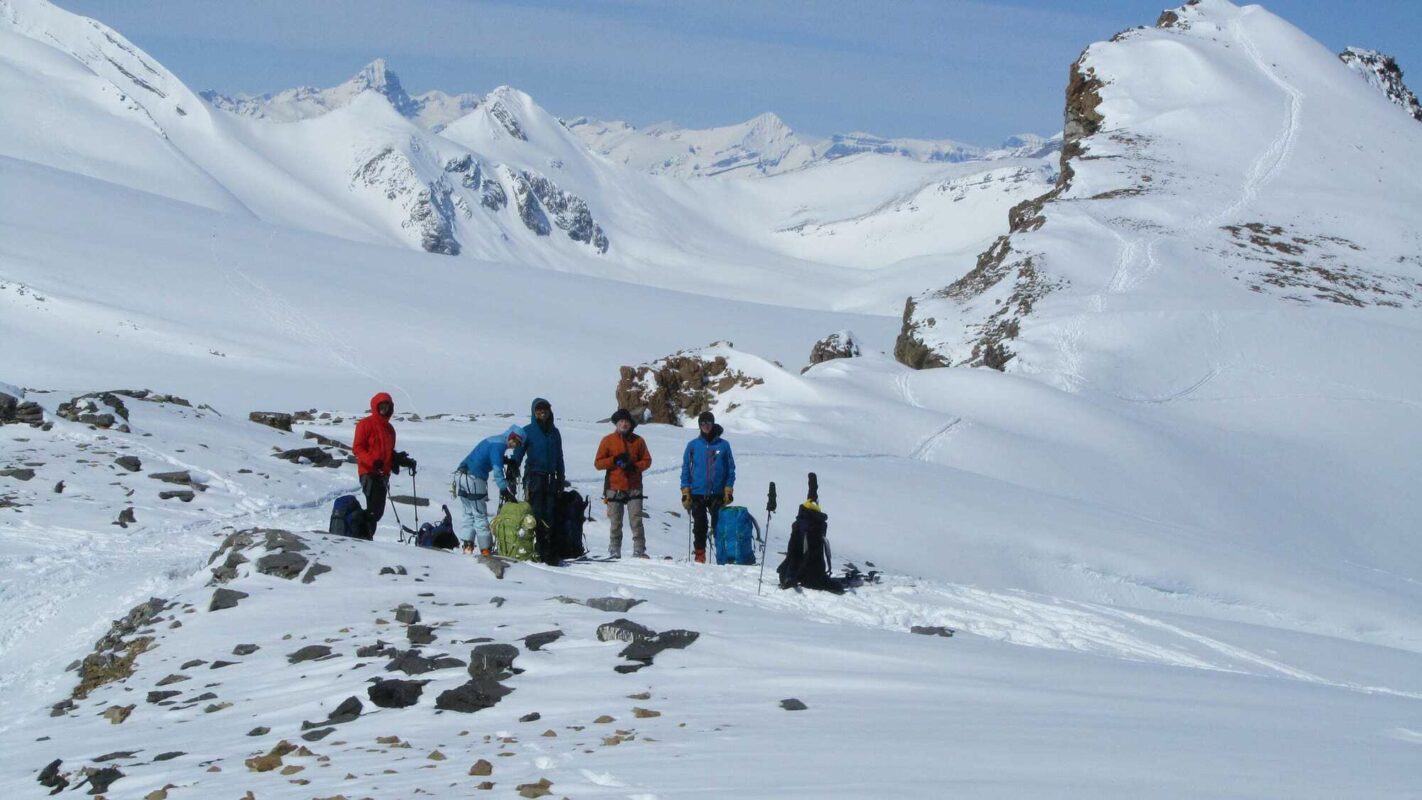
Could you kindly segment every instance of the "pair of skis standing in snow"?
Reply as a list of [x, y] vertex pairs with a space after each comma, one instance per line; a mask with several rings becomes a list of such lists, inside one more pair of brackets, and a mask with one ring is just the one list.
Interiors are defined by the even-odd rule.
[[[488, 478], [492, 474], [503, 502], [514, 502], [520, 464], [526, 465], [524, 487], [531, 511], [541, 529], [554, 530], [558, 496], [566, 486], [561, 436], [554, 422], [551, 403], [539, 397], [533, 401], [531, 423], [482, 440], [458, 466], [453, 488], [463, 507], [462, 530], [465, 551], [491, 554], [493, 543], [487, 510]], [[689, 548], [696, 563], [705, 563], [708, 536], [715, 538], [718, 513], [734, 501], [735, 466], [732, 451], [710, 411], [698, 416], [699, 433], [684, 449], [681, 474], [682, 505], [689, 514]], [[642, 475], [651, 465], [651, 456], [629, 412], [622, 408], [611, 417], [616, 429], [600, 442], [594, 464], [605, 472], [604, 495], [609, 517], [609, 557], [620, 557], [624, 515], [633, 531], [633, 557], [647, 557], [642, 519]], [[395, 448], [396, 436], [390, 421], [394, 409], [393, 398], [383, 391], [371, 398], [371, 414], [358, 422], [353, 443], [366, 505], [364, 538], [372, 538], [387, 499], [389, 476], [403, 466], [409, 469], [413, 483], [417, 461]], [[832, 566], [827, 537], [827, 517], [819, 506], [816, 476], [811, 472], [807, 501], [799, 507], [784, 561], [778, 569], [781, 589], [798, 586], [842, 593], [842, 583], [830, 576]], [[770, 519], [776, 509], [775, 484], [771, 482], [767, 501], [766, 536], [760, 540], [762, 575]], [[447, 507], [443, 526], [452, 527]]]

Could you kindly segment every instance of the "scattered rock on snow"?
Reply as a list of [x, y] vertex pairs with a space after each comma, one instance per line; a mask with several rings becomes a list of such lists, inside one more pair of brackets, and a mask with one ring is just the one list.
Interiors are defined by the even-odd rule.
[[311, 660], [320, 659], [332, 655], [331, 647], [324, 645], [307, 645], [288, 655], [288, 663], [293, 664]]
[[168, 491], [163, 491], [159, 493], [159, 499], [165, 500], [174, 499], [178, 499], [183, 502], [191, 502], [195, 497], [195, 492], [187, 490], [172, 490]]
[[780, 701], [781, 708], [788, 711], [796, 711], [805, 710], [808, 708], [806, 704], [795, 698], [788, 698]]
[[541, 714], [538, 712], [531, 712], [519, 718], [519, 722], [523, 723], [535, 721], [541, 719]]
[[21, 481], [28, 481], [34, 478], [36, 472], [32, 469], [26, 468], [8, 468], [4, 469], [0, 469], [0, 477], [9, 477]]
[[237, 607], [239, 601], [250, 596], [244, 592], [223, 588], [218, 588], [214, 592], [208, 608], [209, 612]]
[[90, 787], [88, 794], [93, 795], [100, 795], [106, 793], [112, 784], [126, 776], [116, 767], [107, 767], [96, 770], [85, 768], [88, 778], [88, 783]]
[[125, 455], [115, 459], [114, 464], [130, 472], [137, 472], [141, 470], [142, 466], [141, 460], [135, 456], [129, 455]]
[[263, 556], [257, 560], [255, 568], [257, 572], [287, 579], [294, 579], [305, 569], [308, 563], [306, 558], [297, 553], [291, 552], [282, 552]]
[[468, 671], [473, 678], [484, 678], [501, 679], [507, 675], [519, 653], [518, 647], [508, 644], [480, 644], [472, 649]]
[[834, 359], [859, 357], [862, 352], [857, 338], [850, 330], [842, 330], [825, 337], [816, 342], [812, 349], [809, 359], [809, 364], [800, 371], [805, 372], [815, 365]]
[[126, 706], [111, 706], [104, 711], [101, 715], [111, 723], [116, 725], [124, 722], [130, 715], [136, 706], [131, 704]]
[[254, 644], [246, 643], [244, 644], [238, 644], [232, 651], [233, 655], [242, 656], [249, 655], [259, 650], [261, 646]]
[[301, 579], [302, 584], [309, 584], [313, 583], [317, 576], [330, 572], [332, 568], [319, 562], [313, 562]]
[[555, 641], [562, 637], [565, 634], [560, 630], [553, 630], [529, 635], [523, 638], [524, 646], [530, 651], [539, 651], [542, 647]]
[[619, 597], [602, 597], [598, 598], [590, 598], [584, 603], [588, 607], [607, 612], [626, 613], [632, 608], [646, 601], [643, 600]]
[[452, 657], [442, 657], [426, 658], [413, 649], [399, 653], [386, 667], [386, 671], [399, 671], [409, 675], [421, 674], [435, 670], [466, 666], [466, 662]]
[[409, 625], [406, 630], [408, 640], [413, 644], [420, 645], [432, 643], [437, 638], [431, 626], [423, 625]]
[[417, 680], [385, 679], [378, 681], [368, 689], [368, 696], [373, 704], [382, 708], [402, 708], [416, 705], [423, 691], [423, 687], [429, 681]]
[[911, 627], [910, 632], [914, 634], [947, 637], [953, 637], [955, 630], [941, 626], [923, 626], [915, 625]]
[[484, 759], [478, 759], [470, 768], [468, 774], [471, 776], [486, 777], [491, 775], [493, 771], [493, 767], [492, 763]]
[[471, 713], [494, 706], [505, 696], [514, 690], [493, 680], [476, 678], [454, 689], [447, 690], [439, 695], [436, 700], [436, 708], [466, 713]]
[[651, 637], [655, 633], [650, 629], [625, 618], [621, 618], [612, 622], [599, 625], [596, 635], [598, 640], [604, 642], [616, 640], [626, 642], [631, 642]]
[[414, 624], [419, 622], [421, 618], [419, 611], [410, 604], [402, 604], [395, 610], [395, 617], [396, 621], [404, 624]]
[[292, 432], [293, 415], [281, 412], [269, 412], [255, 411], [249, 413], [249, 421], [287, 432]]
[[136, 524], [136, 516], [134, 507], [128, 507], [121, 511], [118, 517], [113, 524], [125, 528], [130, 524]]

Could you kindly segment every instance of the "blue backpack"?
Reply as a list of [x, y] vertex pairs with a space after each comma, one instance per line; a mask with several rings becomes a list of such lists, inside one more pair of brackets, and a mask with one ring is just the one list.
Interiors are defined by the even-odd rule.
[[329, 533], [337, 535], [369, 540], [373, 537], [368, 527], [366, 514], [358, 499], [352, 495], [345, 495], [339, 497], [335, 500], [329, 523]]
[[758, 525], [748, 509], [740, 506], [727, 506], [720, 510], [715, 531], [715, 540], [716, 562], [720, 565], [730, 564], [747, 565], [756, 565], [755, 543], [759, 536]]

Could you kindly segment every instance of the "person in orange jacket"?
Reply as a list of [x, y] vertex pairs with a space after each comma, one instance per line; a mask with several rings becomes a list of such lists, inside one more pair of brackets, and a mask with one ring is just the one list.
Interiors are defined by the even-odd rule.
[[643, 438], [634, 433], [635, 423], [627, 409], [619, 409], [610, 418], [617, 429], [601, 440], [595, 458], [595, 469], [605, 470], [604, 493], [610, 525], [608, 554], [610, 558], [620, 558], [623, 534], [622, 526], [624, 513], [628, 516], [633, 540], [633, 558], [648, 558], [642, 514], [644, 497], [642, 475], [651, 465], [651, 456]]
[[395, 451], [396, 433], [389, 420], [393, 413], [393, 398], [387, 392], [378, 392], [370, 401], [371, 414], [357, 422], [352, 448], [357, 460], [359, 481], [366, 500], [367, 535], [373, 538], [377, 524], [383, 516], [388, 490], [388, 479], [392, 470], [398, 474], [399, 466], [407, 466], [413, 475], [416, 471], [416, 462], [405, 453]]

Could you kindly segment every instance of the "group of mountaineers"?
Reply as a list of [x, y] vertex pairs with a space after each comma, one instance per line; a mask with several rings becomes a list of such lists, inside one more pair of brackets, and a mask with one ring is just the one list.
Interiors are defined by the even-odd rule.
[[[539, 531], [556, 529], [559, 495], [568, 486], [561, 434], [555, 423], [551, 402], [538, 397], [532, 402], [530, 422], [525, 426], [512, 425], [502, 433], [482, 439], [455, 469], [453, 488], [463, 510], [456, 528], [465, 553], [492, 554], [495, 546], [488, 505], [490, 479], [496, 485], [501, 503], [516, 503], [520, 484]], [[600, 441], [594, 459], [595, 468], [604, 473], [603, 497], [609, 522], [608, 558], [621, 558], [624, 517], [631, 530], [633, 558], [648, 558], [643, 520], [644, 475], [653, 461], [645, 439], [635, 433], [636, 422], [626, 409], [620, 409], [610, 417], [615, 429]], [[695, 562], [705, 563], [708, 539], [715, 536], [719, 511], [733, 502], [736, 473], [733, 452], [713, 414], [707, 410], [698, 417], [699, 434], [686, 445], [682, 458], [680, 483], [681, 504], [692, 518]], [[395, 409], [392, 397], [383, 391], [370, 399], [371, 414], [357, 422], [353, 444], [365, 505], [365, 536], [370, 539], [384, 512], [390, 475], [405, 467], [414, 475], [418, 462], [396, 448], [396, 433], [390, 421]]]

